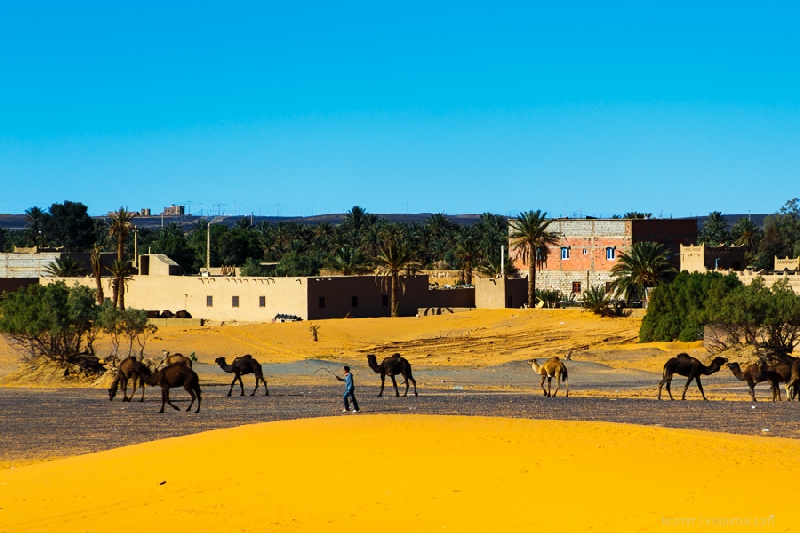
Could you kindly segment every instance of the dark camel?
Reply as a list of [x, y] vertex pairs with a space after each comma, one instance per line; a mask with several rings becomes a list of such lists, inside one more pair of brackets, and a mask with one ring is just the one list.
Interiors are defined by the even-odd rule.
[[162, 393], [162, 404], [159, 413], [164, 413], [165, 403], [177, 410], [180, 408], [170, 402], [169, 395], [170, 388], [183, 387], [191, 396], [192, 400], [185, 412], [190, 412], [196, 397], [197, 401], [197, 408], [195, 412], [200, 413], [201, 393], [198, 376], [192, 369], [188, 368], [182, 363], [174, 363], [160, 370], [154, 374], [146, 366], [142, 377], [143, 381], [150, 386], [160, 386]]
[[[557, 386], [556, 390], [552, 393], [552, 397], [556, 396], [560, 386], [560, 381], [566, 382], [566, 396], [569, 397], [568, 372], [566, 367], [559, 357], [553, 357], [540, 366], [535, 358], [529, 361], [534, 372], [541, 375], [541, 386], [544, 392], [544, 397], [551, 397], [551, 381], [554, 376], [556, 378]], [[547, 390], [544, 386], [545, 378], [547, 381]]]
[[720, 370], [721, 366], [727, 362], [727, 358], [723, 357], [717, 357], [713, 359], [711, 365], [707, 366], [702, 364], [698, 359], [689, 356], [685, 352], [677, 356], [670, 359], [665, 363], [663, 371], [663, 378], [658, 387], [658, 398], [660, 401], [662, 388], [665, 384], [670, 397], [673, 400], [670, 388], [672, 378], [675, 373], [689, 378], [683, 390], [682, 400], [685, 400], [686, 393], [691, 382], [695, 380], [703, 398], [703, 400], [707, 400], [701, 383], [700, 376], [706, 375], [710, 375]]
[[225, 373], [234, 373], [235, 375], [227, 396], [231, 397], [234, 384], [238, 380], [240, 384], [241, 392], [240, 396], [245, 396], [243, 382], [241, 378], [241, 374], [255, 374], [256, 379], [255, 388], [250, 396], [254, 396], [259, 386], [259, 381], [263, 382], [265, 390], [265, 396], [269, 395], [267, 383], [263, 375], [263, 370], [258, 361], [248, 354], [233, 359], [232, 365], [228, 365], [224, 357], [219, 357], [214, 360], [222, 369]]
[[[121, 385], [123, 392], [123, 402], [130, 402], [135, 395], [137, 388], [137, 383], [141, 383], [142, 395], [140, 402], [144, 402], [144, 382], [141, 377], [143, 372], [142, 367], [146, 367], [134, 357], [128, 357], [121, 361], [114, 379], [108, 391], [110, 402], [115, 397], [119, 386]], [[127, 396], [128, 381], [133, 379], [133, 390], [130, 397]]]
[[400, 396], [396, 381], [395, 376], [402, 375], [405, 380], [406, 388], [404, 396], [408, 396], [409, 382], [414, 383], [414, 395], [418, 396], [416, 388], [416, 382], [412, 375], [411, 366], [407, 359], [401, 357], [399, 353], [395, 353], [390, 357], [386, 357], [379, 366], [374, 353], [367, 356], [369, 367], [376, 373], [381, 374], [381, 388], [378, 397], [382, 396], [384, 390], [385, 378], [388, 375], [391, 379], [393, 385], [396, 392], [396, 397]]
[[756, 397], [754, 391], [755, 385], [758, 383], [768, 381], [771, 387], [773, 397], [773, 401], [777, 401], [777, 395], [779, 395], [779, 389], [773, 385], [767, 366], [763, 364], [758, 365], [754, 364], [749, 365], [743, 372], [738, 363], [728, 363], [727, 366], [739, 380], [747, 382], [752, 400], [756, 402]]
[[786, 386], [787, 392], [787, 400], [793, 401], [800, 392], [797, 387], [800, 387], [800, 359], [796, 359], [793, 364], [791, 371], [791, 375]]

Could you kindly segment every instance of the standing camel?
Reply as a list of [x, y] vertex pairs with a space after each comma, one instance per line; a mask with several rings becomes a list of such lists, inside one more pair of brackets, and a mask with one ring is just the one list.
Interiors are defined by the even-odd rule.
[[191, 396], [192, 400], [185, 412], [190, 412], [196, 397], [198, 406], [195, 412], [199, 414], [201, 399], [201, 392], [198, 375], [191, 369], [187, 367], [182, 363], [174, 363], [153, 374], [146, 366], [142, 377], [143, 381], [151, 386], [160, 386], [162, 391], [162, 404], [159, 413], [164, 413], [165, 403], [177, 410], [180, 408], [170, 402], [169, 395], [169, 388], [183, 387]]
[[[553, 357], [540, 366], [535, 358], [528, 361], [534, 372], [541, 375], [541, 386], [544, 392], [544, 397], [551, 397], [551, 380], [555, 376], [557, 386], [556, 391], [552, 393], [552, 397], [556, 396], [560, 386], [560, 381], [564, 381], [566, 385], [566, 396], [569, 397], [568, 373], [567, 368], [561, 360], [557, 357]], [[548, 381], [547, 390], [544, 386], [545, 379]]]
[[715, 357], [709, 366], [703, 365], [697, 358], [691, 357], [687, 353], [682, 353], [675, 357], [669, 359], [665, 364], [663, 368], [663, 378], [658, 387], [658, 399], [661, 400], [661, 394], [662, 388], [665, 384], [670, 397], [673, 400], [670, 387], [672, 378], [675, 373], [689, 378], [683, 390], [682, 400], [685, 400], [686, 393], [691, 382], [695, 380], [703, 398], [703, 400], [707, 400], [701, 383], [700, 376], [705, 375], [710, 375], [720, 370], [722, 365], [727, 362], [727, 358], [723, 357]]
[[161, 350], [164, 357], [158, 366], [159, 369], [170, 365], [174, 363], [181, 363], [191, 369], [192, 367], [192, 362], [191, 358], [181, 355], [183, 354], [178, 353], [170, 355], [170, 352], [166, 350]]
[[776, 401], [776, 389], [773, 385], [768, 374], [767, 366], [762, 364], [761, 365], [751, 364], [742, 372], [739, 364], [735, 362], [733, 363], [728, 363], [727, 366], [738, 380], [747, 382], [753, 402], [757, 401], [755, 396], [754, 389], [756, 384], [765, 381], [770, 381], [773, 397], [773, 401]]
[[391, 379], [398, 398], [400, 396], [395, 377], [397, 375], [402, 375], [405, 380], [406, 388], [404, 396], [408, 396], [409, 382], [414, 383], [414, 395], [418, 396], [416, 388], [416, 382], [412, 375], [411, 366], [407, 359], [401, 357], [399, 353], [395, 353], [390, 357], [386, 357], [379, 366], [375, 354], [368, 354], [367, 358], [369, 367], [376, 373], [381, 374], [381, 388], [378, 397], [382, 396], [384, 390], [385, 378], [388, 375]]
[[222, 369], [225, 373], [234, 373], [234, 378], [227, 396], [231, 397], [234, 384], [238, 380], [240, 384], [241, 392], [240, 396], [245, 396], [244, 391], [243, 382], [241, 378], [241, 374], [254, 374], [256, 378], [255, 388], [250, 396], [254, 396], [259, 387], [259, 381], [263, 382], [265, 389], [265, 396], [269, 395], [266, 381], [263, 375], [263, 370], [258, 361], [248, 354], [233, 359], [232, 365], [228, 365], [224, 357], [219, 357], [214, 360]]
[[[141, 384], [142, 394], [140, 402], [144, 402], [144, 382], [141, 377], [143, 372], [142, 367], [147, 368], [144, 364], [138, 361], [135, 357], [131, 356], [126, 358], [120, 362], [116, 375], [108, 391], [110, 402], [115, 397], [119, 386], [121, 385], [123, 392], [123, 402], [130, 402], [135, 395], [137, 388], [137, 382]], [[133, 379], [133, 390], [130, 397], [127, 396], [128, 381]]]

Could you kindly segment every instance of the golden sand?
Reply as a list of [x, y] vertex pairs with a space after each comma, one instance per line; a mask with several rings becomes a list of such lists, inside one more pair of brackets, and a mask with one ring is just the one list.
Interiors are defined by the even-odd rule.
[[[791, 482], [798, 467], [789, 459], [800, 453], [800, 442], [787, 439], [742, 436], [605, 423], [543, 421], [470, 417], [344, 415], [340, 417], [266, 423], [198, 434], [0, 471], [0, 531], [57, 532], [113, 531], [121, 528], [179, 532], [334, 531], [695, 531], [721, 530], [728, 531], [797, 531], [800, 527], [800, 508], [792, 502]], [[752, 485], [771, 478], [785, 489], [770, 497]]]

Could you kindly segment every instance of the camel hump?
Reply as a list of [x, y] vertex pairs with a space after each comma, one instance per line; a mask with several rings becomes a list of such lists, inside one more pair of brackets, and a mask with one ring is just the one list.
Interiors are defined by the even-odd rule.
[[399, 359], [401, 358], [401, 354], [399, 353], [395, 353], [390, 357], [393, 359]]

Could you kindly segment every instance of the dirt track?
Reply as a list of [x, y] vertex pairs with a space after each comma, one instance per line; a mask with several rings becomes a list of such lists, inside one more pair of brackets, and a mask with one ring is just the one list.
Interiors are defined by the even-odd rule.
[[[122, 403], [117, 399], [110, 403], [106, 390], [99, 389], [0, 389], [0, 461], [12, 463], [51, 457], [61, 457], [99, 451], [127, 445], [221, 428], [268, 421], [327, 416], [359, 416], [341, 413], [341, 387], [333, 385], [293, 386], [273, 386], [269, 397], [226, 397], [227, 387], [206, 384], [200, 414], [173, 411], [167, 407], [167, 413], [159, 414], [160, 394], [148, 388], [145, 402]], [[419, 397], [397, 398], [392, 395], [381, 399], [375, 398], [378, 388], [371, 383], [356, 390], [363, 413], [409, 413], [473, 415], [543, 419], [608, 421], [767, 436], [800, 437], [800, 405], [788, 402], [760, 402], [754, 405], [744, 401], [658, 401], [654, 399], [570, 397], [545, 398], [533, 393], [469, 390], [422, 390]], [[183, 410], [189, 405], [186, 392], [175, 390], [172, 396]]]

